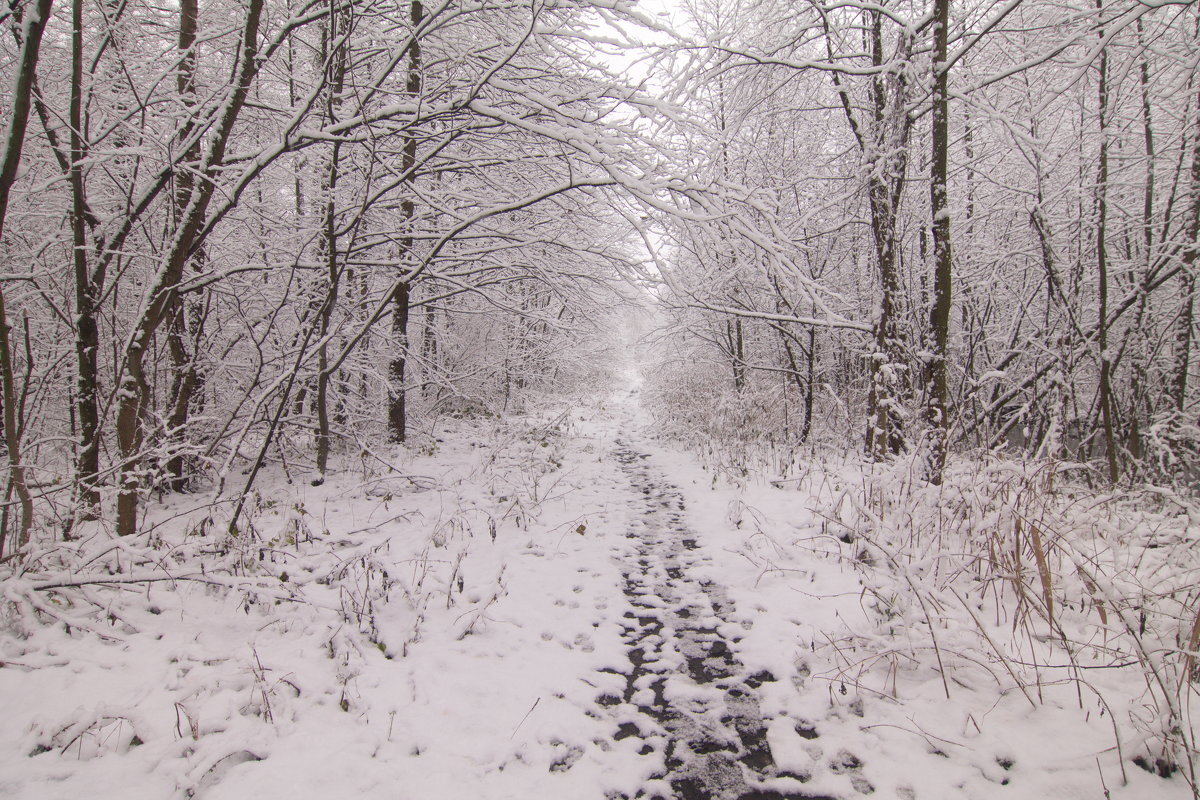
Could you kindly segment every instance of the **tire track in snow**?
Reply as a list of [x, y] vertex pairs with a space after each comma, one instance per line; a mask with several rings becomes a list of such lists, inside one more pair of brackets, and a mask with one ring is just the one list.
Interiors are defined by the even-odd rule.
[[[623, 696], [607, 695], [599, 699], [623, 717], [617, 738], [637, 737], [643, 741], [642, 754], [661, 752], [666, 772], [634, 797], [665, 800], [832, 800], [829, 796], [804, 793], [801, 785], [809, 777], [779, 770], [772, 755], [756, 693], [757, 687], [776, 678], [768, 672], [747, 676], [733, 648], [739, 638], [731, 632], [733, 606], [719, 584], [692, 577], [688, 569], [699, 560], [695, 536], [682, 521], [684, 501], [680, 491], [645, 463], [648, 456], [617, 440], [615, 457], [645, 503], [636, 505], [640, 518], [625, 535], [636, 542], [632, 556], [623, 570], [625, 595], [632, 608], [625, 613], [624, 636], [629, 660]], [[611, 800], [631, 800], [625, 795], [613, 795]]]

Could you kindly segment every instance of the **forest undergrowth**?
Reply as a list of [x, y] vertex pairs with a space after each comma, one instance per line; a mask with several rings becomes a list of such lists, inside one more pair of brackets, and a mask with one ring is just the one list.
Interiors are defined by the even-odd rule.
[[[1154, 490], [1102, 493], [1071, 483], [1058, 463], [1023, 464], [1000, 460], [958, 463], [940, 488], [915, 480], [912, 462], [865, 474], [858, 485], [838, 488], [828, 511], [830, 529], [854, 547], [881, 623], [924, 632], [950, 696], [955, 682], [993, 681], [1006, 692], [1020, 692], [1033, 707], [1043, 700], [1046, 686], [1068, 686], [1081, 708], [1091, 708], [1111, 725], [1118, 758], [1166, 777], [1178, 770], [1195, 790], [1195, 727], [1191, 709], [1195, 688], [1195, 652], [1200, 629], [1197, 607], [1198, 553], [1186, 530], [1197, 514], [1194, 501], [1174, 493]], [[1137, 675], [1138, 692], [1127, 695], [1132, 682], [1108, 680], [1110, 675]]]
[[505, 595], [507, 552], [556, 491], [565, 415], [501, 421], [493, 417], [445, 420], [446, 435], [428, 435], [392, 460], [348, 458], [323, 487], [289, 479], [281, 466], [260, 480], [231, 529], [232, 502], [215, 502], [210, 493], [175, 495], [151, 507], [138, 536], [115, 537], [103, 522], [88, 523], [74, 540], [34, 539], [24, 558], [0, 565], [0, 675], [7, 701], [0, 796], [54, 784], [69, 794], [87, 784], [100, 797], [132, 784], [147, 797], [194, 796], [216, 786], [233, 766], [266, 759], [281, 738], [305, 731], [352, 742], [364, 759], [417, 726], [397, 696], [384, 708], [373, 696], [383, 664], [404, 659], [418, 641], [460, 642], [487, 622], [489, 609]]
[[[813, 497], [822, 521], [821, 535], [799, 545], [859, 573], [873, 628], [828, 641], [820, 648], [836, 669], [823, 677], [841, 688], [902, 702], [907, 689], [937, 681], [947, 702], [967, 706], [967, 717], [981, 719], [1000, 701], [1015, 698], [1035, 711], [1045, 705], [1078, 708], [1089, 725], [1108, 729], [1108, 753], [1096, 752], [1095, 769], [1102, 787], [1123, 785], [1134, 768], [1186, 782], [1197, 798], [1197, 647], [1200, 643], [1200, 554], [1193, 532], [1200, 516], [1198, 499], [1174, 488], [1150, 485], [1101, 490], [1085, 464], [1011, 457], [1003, 452], [955, 455], [948, 463], [941, 486], [925, 481], [921, 454], [912, 452], [883, 463], [873, 463], [854, 450], [832, 444], [839, 434], [838, 415], [830, 413], [824, 434], [805, 445], [788, 446], [753, 423], [754, 401], [730, 401], [677, 425], [664, 416], [672, 437], [699, 455], [715, 486], [764, 484]], [[1105, 774], [1100, 756], [1114, 754], [1121, 774]], [[764, 574], [776, 568], [765, 559]]]

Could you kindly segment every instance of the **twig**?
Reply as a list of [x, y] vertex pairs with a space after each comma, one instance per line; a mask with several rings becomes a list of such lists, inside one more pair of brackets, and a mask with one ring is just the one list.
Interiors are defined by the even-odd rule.
[[510, 736], [510, 740], [514, 737], [516, 733], [540, 702], [540, 695], [535, 701], [531, 707], [518, 724]]

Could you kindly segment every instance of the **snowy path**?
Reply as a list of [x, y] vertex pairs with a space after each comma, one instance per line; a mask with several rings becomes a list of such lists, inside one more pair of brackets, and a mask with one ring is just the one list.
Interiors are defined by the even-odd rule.
[[[808, 777], [780, 770], [773, 759], [756, 691], [763, 683], [777, 680], [768, 670], [747, 676], [736, 651], [743, 627], [732, 621], [733, 606], [720, 584], [691, 576], [698, 558], [695, 532], [688, 529], [681, 516], [685, 503], [678, 489], [667, 482], [665, 476], [646, 463], [648, 455], [627, 442], [618, 442], [614, 455], [643, 501], [626, 536], [636, 543], [635, 553], [622, 568], [625, 595], [631, 605], [624, 632], [630, 662], [623, 697], [604, 696], [600, 702], [617, 706], [620, 714], [636, 708], [637, 715], [622, 721], [619, 737], [635, 736], [646, 742], [644, 752], [661, 751], [666, 771], [662, 778], [671, 790], [658, 794], [650, 787], [636, 796], [671, 796], [684, 800], [796, 800], [819, 797], [801, 792], [799, 784]], [[774, 779], [775, 789], [762, 786], [766, 779]], [[792, 791], [780, 791], [780, 785], [794, 784]]]

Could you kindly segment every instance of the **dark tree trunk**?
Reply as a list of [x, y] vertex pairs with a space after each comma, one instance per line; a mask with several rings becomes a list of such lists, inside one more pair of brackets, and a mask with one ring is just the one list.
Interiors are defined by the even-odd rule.
[[[187, 306], [183, 298], [175, 293], [168, 316], [168, 353], [171, 365], [172, 385], [166, 435], [168, 446], [173, 452], [167, 463], [168, 485], [172, 491], [184, 491], [187, 486], [188, 459], [179, 451], [184, 440], [193, 398], [202, 386], [197, 363], [201, 318], [199, 314], [193, 315], [193, 330], [189, 332]], [[198, 0], [180, 0], [178, 48], [181, 54], [179, 69], [176, 76], [176, 88], [183, 105], [191, 110], [195, 104], [196, 41], [198, 28]], [[194, 179], [189, 169], [183, 169], [177, 174], [173, 200], [177, 220], [182, 218], [194, 186]], [[184, 162], [190, 166], [199, 156], [198, 141], [185, 153]], [[191, 135], [192, 127], [189, 121], [179, 132], [177, 140], [184, 141]], [[188, 352], [188, 339], [192, 340], [192, 353]]]
[[[2, 288], [0, 291], [0, 390], [3, 400], [4, 437], [9, 461], [9, 488], [17, 493], [21, 511], [19, 527], [15, 543], [18, 549], [24, 546], [28, 541], [33, 521], [33, 504], [26, 480], [20, 442], [21, 436], [17, 415], [17, 393], [13, 366], [9, 327]], [[3, 556], [3, 545], [8, 531], [0, 527], [0, 556]]]
[[940, 484], [945, 464], [948, 440], [948, 343], [952, 300], [951, 293], [952, 263], [950, 213], [948, 199], [949, 104], [947, 50], [950, 0], [935, 0], [934, 23], [932, 118], [930, 184], [930, 202], [934, 251], [934, 296], [930, 313], [931, 355], [926, 366], [929, 397], [926, 411], [930, 432], [930, 447], [927, 466], [927, 479], [934, 484]]
[[99, 377], [98, 362], [99, 336], [97, 318], [101, 276], [93, 276], [90, 271], [85, 233], [86, 204], [82, 161], [86, 155], [82, 135], [82, 0], [74, 0], [72, 7], [71, 76], [69, 117], [70, 129], [69, 181], [72, 199], [71, 221], [76, 312], [76, 334], [75, 343], [77, 366], [76, 412], [78, 423], [77, 476], [80, 520], [94, 519], [99, 511], [99, 496], [97, 486], [100, 471], [99, 412]]
[[[325, 261], [326, 292], [318, 314], [318, 368], [315, 400], [318, 432], [316, 439], [316, 476], [313, 482], [317, 486], [324, 482], [332, 441], [329, 408], [331, 377], [329, 365], [329, 344], [327, 339], [338, 298], [340, 278], [336, 193], [339, 177], [341, 142], [333, 142], [326, 173], [323, 179], [323, 204], [321, 246]], [[326, 29], [327, 81], [325, 115], [330, 124], [337, 121], [337, 103], [343, 89], [347, 63], [347, 48], [344, 40], [349, 32], [349, 22], [345, 12], [336, 12], [330, 15]]]
[[809, 327], [809, 346], [807, 356], [807, 379], [805, 389], [805, 406], [801, 438], [801, 442], [807, 442], [811, 434], [815, 396], [815, 375], [817, 352], [817, 340], [815, 327]]
[[[405, 380], [408, 344], [408, 326], [410, 307], [410, 284], [406, 281], [397, 288], [393, 298], [393, 338], [396, 351], [390, 363], [389, 376], [391, 385], [388, 415], [388, 439], [395, 443], [405, 442], [407, 437], [407, 416]], [[421, 52], [417, 34], [424, 15], [421, 0], [414, 0], [411, 4], [412, 41], [410, 45], [406, 91], [413, 98], [419, 97], [421, 89]], [[409, 136], [404, 143], [401, 161], [401, 168], [406, 181], [411, 184], [415, 179], [417, 144], [416, 136]], [[409, 230], [401, 239], [398, 263], [400, 269], [406, 269], [413, 256], [414, 238]], [[401, 203], [401, 224], [408, 228], [415, 218], [415, 201], [411, 190]]]
[[742, 321], [739, 317], [731, 321], [726, 319], [726, 342], [730, 360], [731, 369], [735, 390], [739, 392], [743, 391], [745, 386], [744, 334]]
[[407, 419], [406, 396], [404, 384], [406, 377], [407, 332], [409, 317], [410, 286], [405, 282], [398, 287], [393, 300], [393, 337], [397, 351], [391, 362], [389, 375], [392, 391], [389, 402], [388, 424], [390, 441], [396, 443], [406, 442], [407, 430]]
[[[1098, 273], [1098, 344], [1100, 360], [1099, 399], [1109, 477], [1110, 483], [1117, 483], [1119, 472], [1112, 415], [1112, 356], [1108, 349], [1108, 288], [1107, 223], [1108, 144], [1107, 118], [1108, 102], [1108, 60], [1107, 49], [1102, 49], [1099, 57], [1098, 104], [1100, 135], [1097, 192], [1096, 253]], [[1102, 10], [1102, 0], [1096, 0], [1096, 9]]]
[[1186, 408], [1191, 356], [1192, 329], [1194, 322], [1196, 288], [1194, 270], [1200, 250], [1200, 91], [1197, 91], [1195, 100], [1196, 126], [1193, 136], [1190, 171], [1190, 205], [1185, 227], [1185, 246], [1182, 253], [1182, 270], [1179, 278], [1181, 302], [1175, 330], [1175, 362], [1173, 366], [1171, 394], [1176, 409], [1181, 412]]
[[[4, 223], [12, 187], [16, 179], [27, 127], [33, 87], [43, 33], [51, 11], [51, 0], [37, 0], [33, 16], [22, 19], [25, 24], [18, 61], [7, 133], [0, 156], [0, 239], [3, 235]], [[22, 511], [21, 525], [16, 542], [18, 548], [26, 543], [32, 524], [32, 502], [25, 479], [16, 414], [16, 396], [6, 315], [3, 305], [3, 295], [0, 291], [0, 370], [2, 374], [3, 433], [10, 467], [9, 483], [18, 494]], [[6, 531], [0, 531], [0, 555], [3, 555], [3, 541]]]
[[438, 347], [436, 323], [436, 308], [431, 302], [426, 308], [421, 345], [424, 379], [422, 383], [422, 396], [428, 398], [432, 384], [430, 378], [437, 366], [438, 356]]
[[[904, 444], [903, 418], [899, 406], [907, 394], [902, 344], [897, 320], [901, 298], [901, 283], [896, 245], [897, 216], [907, 169], [907, 147], [912, 120], [906, 108], [907, 86], [902, 71], [890, 72], [880, 69], [869, 79], [869, 125], [860, 119], [843, 81], [835, 70], [831, 75], [849, 125], [866, 159], [868, 200], [871, 216], [871, 230], [881, 289], [880, 309], [875, 328], [874, 343], [868, 366], [869, 386], [865, 448], [869, 455], [878, 459], [901, 452]], [[881, 68], [885, 61], [882, 31], [883, 14], [877, 9], [866, 11], [868, 25], [867, 34], [872, 66]], [[900, 58], [906, 58], [910, 42], [904, 41]], [[832, 44], [828, 44], [829, 56], [833, 60]]]

